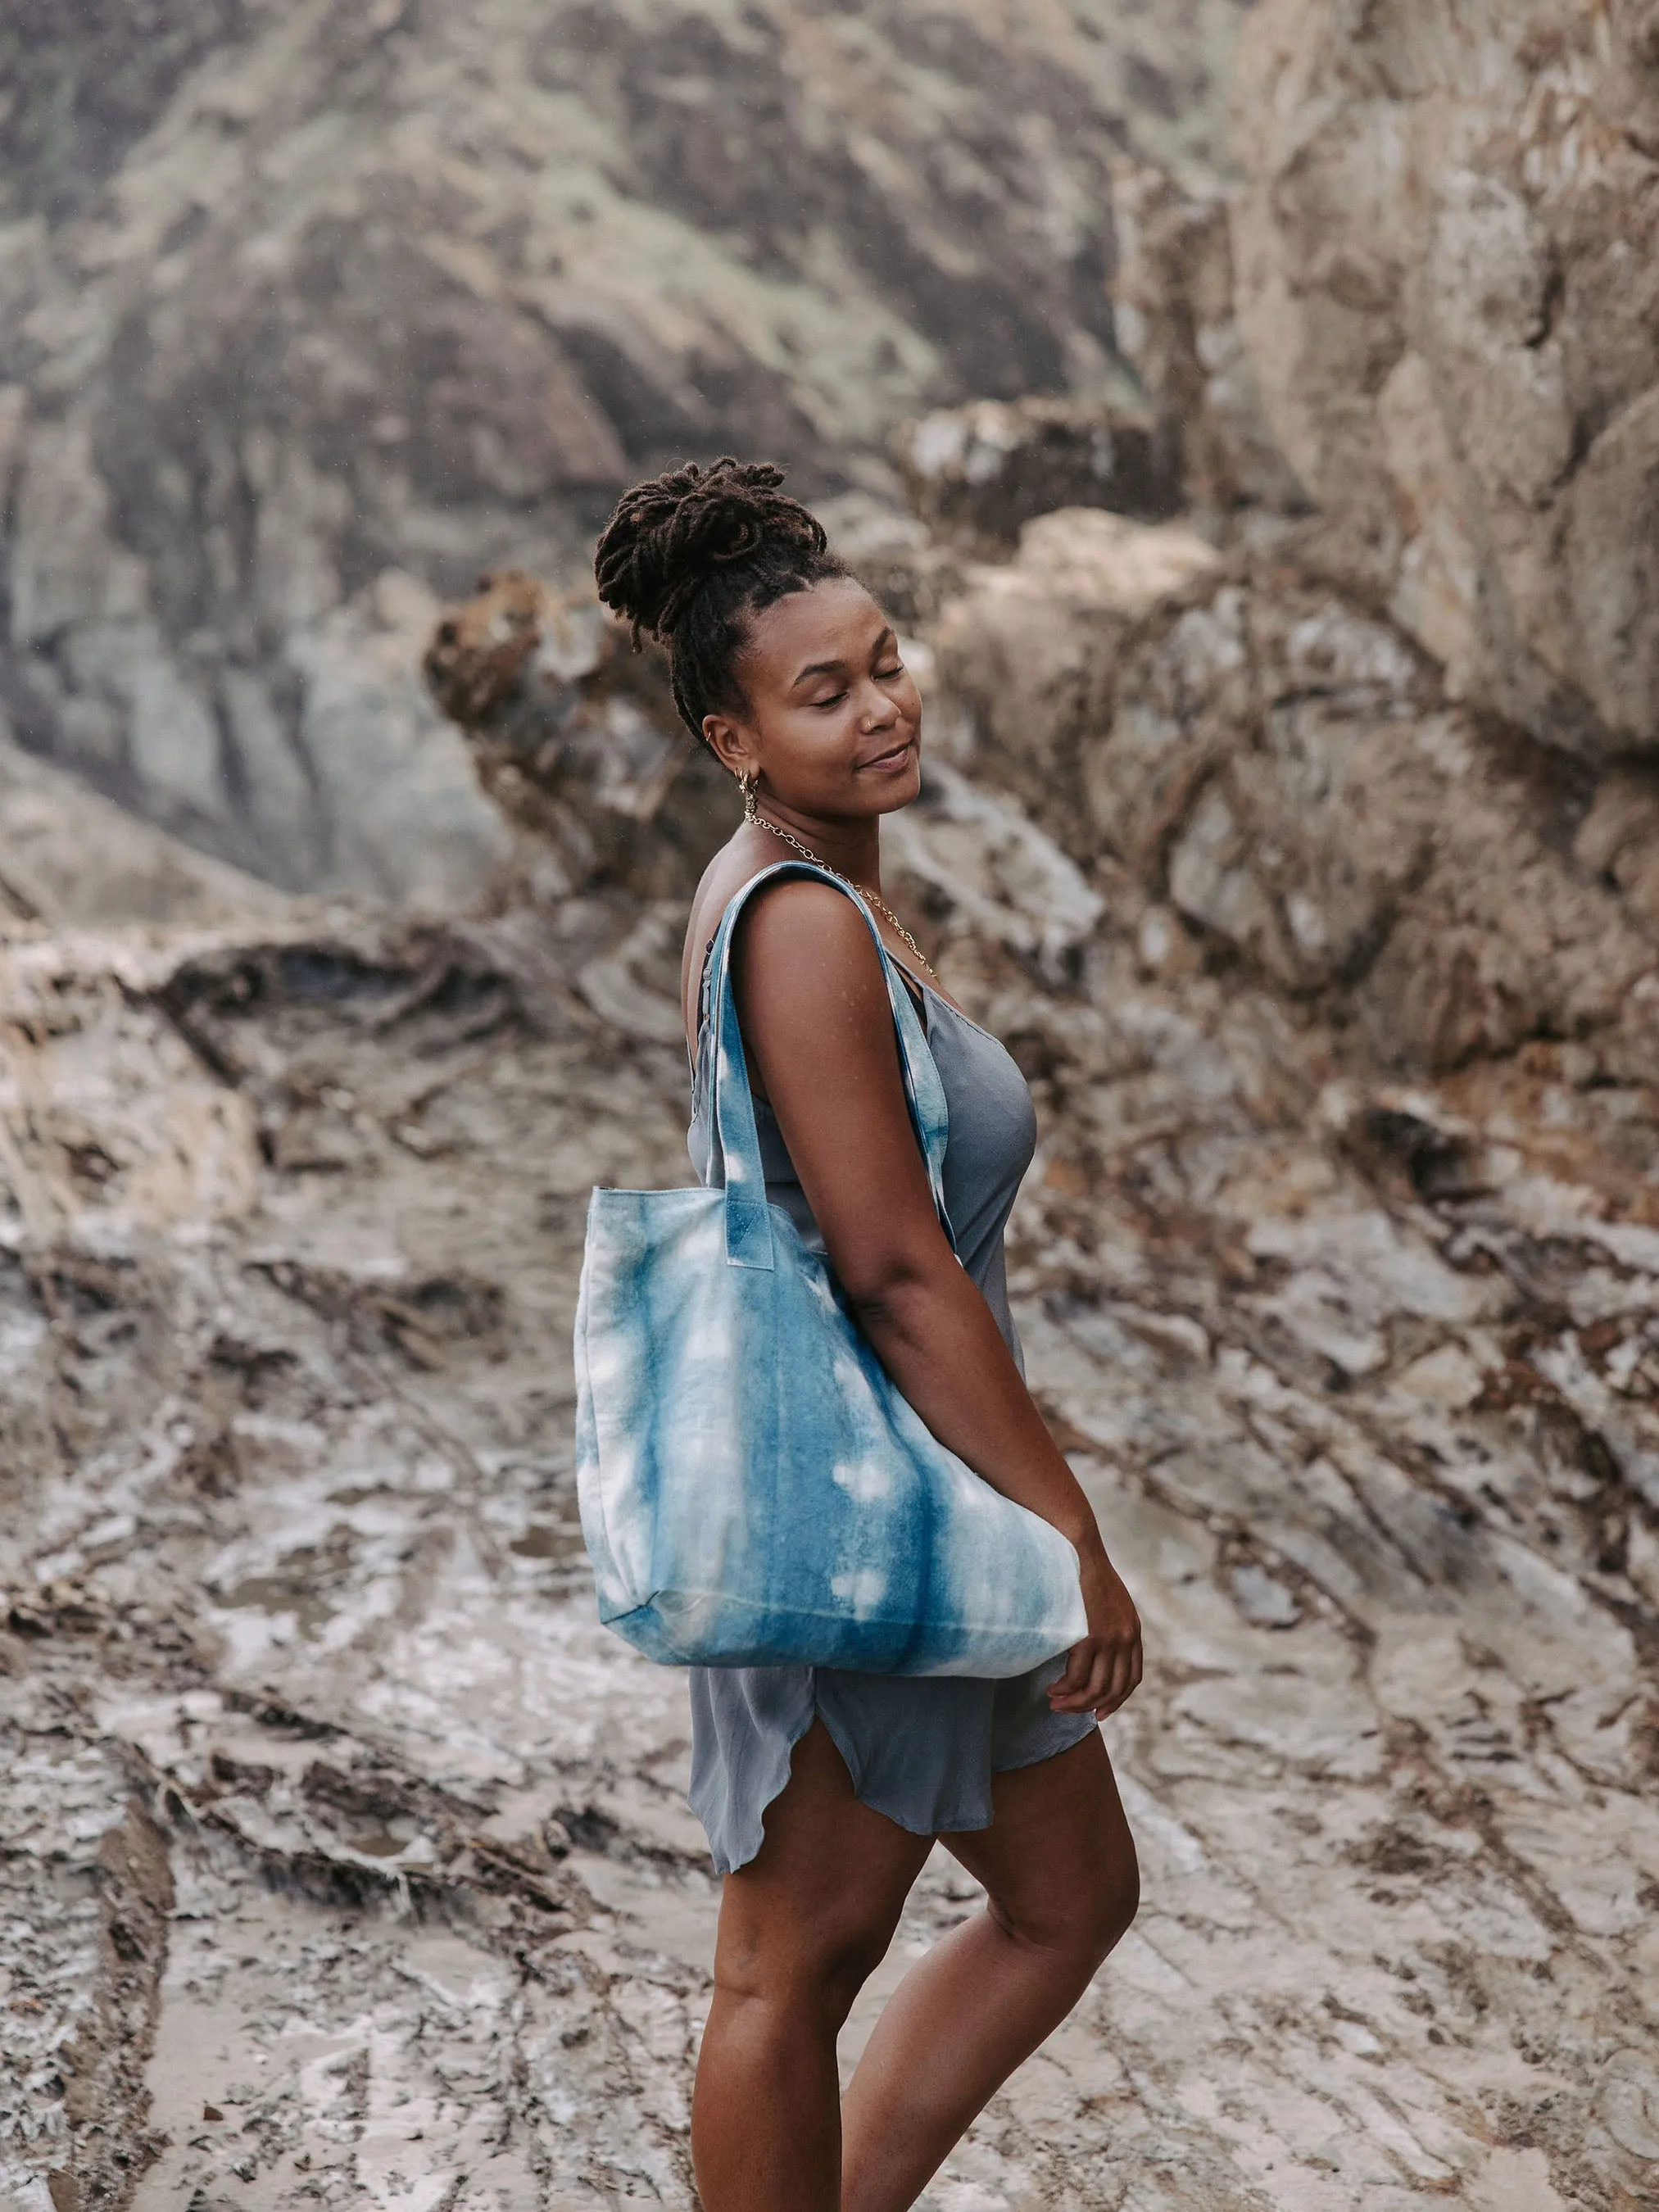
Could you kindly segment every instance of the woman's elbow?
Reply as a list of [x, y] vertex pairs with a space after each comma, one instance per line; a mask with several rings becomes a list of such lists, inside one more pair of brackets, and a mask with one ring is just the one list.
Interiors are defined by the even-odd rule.
[[953, 1255], [897, 1244], [854, 1255], [836, 1267], [837, 1277], [852, 1310], [866, 1333], [874, 1335], [896, 1328], [902, 1332], [933, 1303], [958, 1269]]

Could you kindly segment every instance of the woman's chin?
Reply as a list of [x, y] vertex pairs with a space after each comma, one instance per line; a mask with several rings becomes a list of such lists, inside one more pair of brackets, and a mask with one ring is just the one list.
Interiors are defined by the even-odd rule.
[[873, 811], [878, 815], [898, 811], [914, 802], [920, 794], [921, 787], [921, 774], [920, 750], [913, 749], [910, 758], [903, 769], [891, 772], [876, 802]]

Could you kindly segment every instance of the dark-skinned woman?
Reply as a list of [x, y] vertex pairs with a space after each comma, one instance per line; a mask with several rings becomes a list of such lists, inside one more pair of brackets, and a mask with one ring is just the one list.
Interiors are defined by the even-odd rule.
[[[1027, 1392], [1005, 1285], [1003, 1229], [1036, 1140], [1030, 1092], [1009, 1054], [952, 1002], [881, 893], [879, 821], [919, 793], [921, 705], [891, 625], [770, 465], [725, 461], [674, 470], [625, 495], [600, 539], [595, 569], [602, 599], [667, 648], [681, 717], [744, 789], [746, 818], [705, 872], [692, 908], [683, 971], [684, 1020], [695, 1066], [691, 1154], [706, 1182], [713, 1170], [706, 960], [727, 903], [760, 873], [806, 856], [859, 890], [914, 996], [949, 1104], [944, 1190], [956, 1249], [942, 1227], [908, 1112], [882, 960], [859, 908], [823, 878], [784, 875], [753, 893], [738, 921], [732, 970], [770, 1199], [826, 1261], [883, 1367], [932, 1433], [992, 1486], [1057, 1528], [1076, 1548], [1089, 1633], [1070, 1652], [1016, 1680], [881, 1676], [804, 1665], [692, 1669], [693, 1799], [724, 1881], [712, 1999], [693, 2100], [692, 2150], [705, 2212], [903, 2212], [988, 2100], [1072, 2008], [1137, 1909], [1136, 1856], [1097, 1726], [1140, 1680], [1140, 1624], [1083, 1492]], [[887, 1951], [907, 1895], [937, 1838], [985, 1888], [988, 1905], [912, 1967], [880, 2018], [843, 2098], [836, 2044], [859, 1989]]]

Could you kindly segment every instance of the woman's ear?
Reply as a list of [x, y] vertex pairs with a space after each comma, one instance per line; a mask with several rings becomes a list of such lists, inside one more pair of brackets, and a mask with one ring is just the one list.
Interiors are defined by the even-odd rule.
[[703, 718], [702, 732], [705, 740], [722, 766], [738, 778], [757, 766], [751, 757], [745, 734], [728, 717], [711, 713]]

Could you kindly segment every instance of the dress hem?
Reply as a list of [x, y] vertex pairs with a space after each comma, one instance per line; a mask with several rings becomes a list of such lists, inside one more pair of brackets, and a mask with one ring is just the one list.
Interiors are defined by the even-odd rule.
[[[818, 1705], [815, 1692], [805, 1723], [787, 1740], [781, 1781], [757, 1808], [759, 1838], [745, 1855], [725, 1865], [711, 1841], [709, 1847], [716, 1874], [723, 1878], [752, 1863], [765, 1843], [764, 1814], [787, 1786], [792, 1777], [793, 1751], [815, 1723], [820, 1721], [847, 1771], [855, 1800], [908, 1835], [935, 1838], [982, 1832], [994, 1825], [994, 1812], [982, 1818], [945, 1819], [922, 1827], [913, 1824], [864, 1794], [857, 1763], [842, 1740], [830, 1716]], [[1024, 1758], [991, 1765], [989, 1776], [1022, 1771], [1067, 1752], [1098, 1729], [1098, 1720], [1091, 1720], [1090, 1726], [1066, 1741]]]

